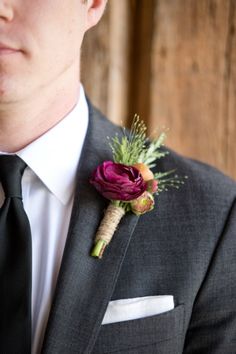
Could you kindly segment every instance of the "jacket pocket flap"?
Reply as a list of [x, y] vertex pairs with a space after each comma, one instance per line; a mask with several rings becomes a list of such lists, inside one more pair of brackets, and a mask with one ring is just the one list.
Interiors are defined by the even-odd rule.
[[167, 340], [177, 336], [182, 333], [184, 322], [184, 305], [180, 304], [172, 310], [164, 313], [139, 319], [102, 325], [95, 346], [97, 353], [103, 353], [123, 350], [130, 348], [149, 345]]

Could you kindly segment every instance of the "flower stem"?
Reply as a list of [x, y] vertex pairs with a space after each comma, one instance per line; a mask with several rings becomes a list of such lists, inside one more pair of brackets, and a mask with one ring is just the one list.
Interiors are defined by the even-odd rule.
[[113, 201], [111, 202], [108, 207], [102, 220], [97, 232], [94, 245], [90, 255], [98, 258], [102, 258], [102, 256], [107, 245], [110, 243], [118, 225], [121, 219], [125, 213], [126, 212], [124, 208], [120, 206], [114, 205]]
[[91, 253], [91, 256], [101, 259], [104, 251], [107, 244], [105, 241], [100, 239], [100, 240], [97, 241], [94, 246]]

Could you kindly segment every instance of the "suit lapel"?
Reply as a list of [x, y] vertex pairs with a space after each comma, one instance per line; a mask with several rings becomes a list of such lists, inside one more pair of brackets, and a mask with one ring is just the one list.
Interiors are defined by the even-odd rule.
[[84, 354], [91, 353], [108, 303], [111, 298], [124, 257], [132, 234], [138, 219], [135, 215], [127, 214], [122, 220], [112, 241], [101, 260], [95, 259], [89, 255], [97, 228], [105, 210], [107, 203], [89, 183], [89, 178], [95, 167], [103, 161], [112, 159], [111, 153], [107, 143], [107, 136], [113, 136], [118, 131], [115, 127], [90, 106], [90, 122], [78, 170], [77, 188], [67, 241], [50, 316], [43, 346], [43, 353], [73, 353]]

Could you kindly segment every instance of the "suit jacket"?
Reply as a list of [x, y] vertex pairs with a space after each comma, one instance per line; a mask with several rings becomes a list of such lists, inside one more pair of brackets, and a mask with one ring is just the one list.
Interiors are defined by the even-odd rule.
[[[125, 215], [102, 259], [98, 260], [89, 255], [96, 231], [108, 202], [98, 194], [88, 180], [96, 166], [105, 160], [111, 160], [112, 156], [107, 141], [107, 136], [114, 136], [120, 129], [108, 121], [89, 103], [90, 117], [89, 128], [78, 168], [77, 187], [69, 231], [54, 299], [45, 336], [42, 353], [49, 354], [103, 354], [107, 353], [138, 354], [201, 354], [232, 354], [236, 352], [236, 184], [215, 169], [197, 161], [184, 158], [172, 152], [164, 159], [159, 160], [157, 170], [164, 171], [176, 168], [179, 175], [188, 176], [186, 183], [178, 190], [173, 189], [156, 197], [156, 206], [154, 210], [140, 217], [130, 213]], [[175, 308], [165, 313], [135, 320], [103, 325], [101, 323], [108, 304], [110, 300], [122, 299], [164, 294], [174, 295]]]

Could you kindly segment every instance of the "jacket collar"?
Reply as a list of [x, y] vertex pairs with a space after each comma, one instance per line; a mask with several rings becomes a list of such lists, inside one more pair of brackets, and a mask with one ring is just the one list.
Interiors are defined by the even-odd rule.
[[71, 219], [68, 236], [52, 307], [47, 328], [42, 353], [75, 352], [79, 354], [86, 354], [91, 353], [98, 334], [105, 311], [110, 300], [134, 229], [138, 220], [138, 216], [127, 214], [123, 217], [111, 243], [108, 247], [101, 260], [91, 257], [90, 253], [96, 231], [104, 213], [107, 203], [89, 183], [89, 179], [96, 166], [105, 160], [111, 160], [112, 156], [107, 141], [107, 136], [112, 136], [121, 130], [107, 120], [89, 103], [89, 126], [78, 169], [77, 178], [77, 187]]

